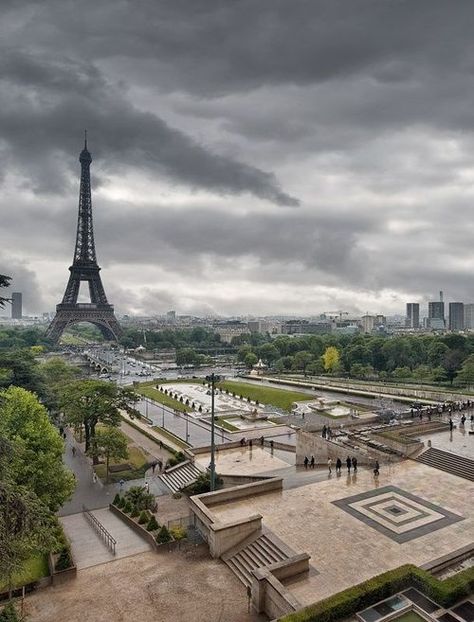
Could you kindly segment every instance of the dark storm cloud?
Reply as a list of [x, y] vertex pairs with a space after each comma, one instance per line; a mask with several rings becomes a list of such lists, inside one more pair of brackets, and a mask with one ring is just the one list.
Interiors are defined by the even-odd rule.
[[[23, 309], [24, 313], [34, 313], [41, 309], [44, 309], [44, 301], [38, 280], [34, 270], [26, 266], [19, 260], [10, 256], [0, 253], [0, 274], [6, 275], [11, 277], [10, 287], [2, 290], [2, 294], [6, 297], [11, 297], [12, 292], [21, 292], [23, 295]], [[5, 309], [0, 311], [0, 315], [10, 315], [11, 311], [11, 307], [7, 304]]]
[[[283, 206], [297, 206], [299, 201], [280, 190], [274, 175], [245, 164], [211, 152], [178, 130], [172, 128], [156, 115], [139, 111], [123, 97], [117, 87], [108, 84], [98, 70], [88, 64], [64, 60], [57, 62], [47, 58], [10, 52], [4, 55], [0, 63], [0, 73], [4, 86], [0, 109], [0, 132], [10, 148], [7, 152], [17, 162], [27, 163], [37, 173], [34, 188], [44, 192], [58, 189], [56, 183], [65, 181], [63, 177], [58, 180], [52, 169], [54, 154], [75, 152], [78, 148], [78, 139], [84, 126], [88, 126], [92, 140], [99, 146], [96, 154], [107, 153], [109, 167], [136, 167], [154, 172], [160, 171], [164, 176], [191, 186], [225, 194], [249, 193]], [[72, 146], [73, 137], [77, 142]]]
[[[239, 309], [251, 311], [265, 295], [273, 305], [299, 310], [308, 298], [321, 305], [366, 309], [367, 300], [386, 297], [387, 305], [398, 311], [406, 295], [428, 298], [442, 288], [454, 298], [472, 300], [472, 242], [474, 90], [474, 8], [471, 1], [423, 0], [275, 0], [219, 2], [208, 0], [100, 0], [47, 0], [4, 3], [0, 36], [7, 46], [0, 59], [0, 153], [4, 192], [0, 199], [0, 208], [5, 215], [2, 248], [32, 260], [44, 254], [56, 265], [64, 264], [64, 280], [72, 252], [77, 194], [79, 136], [87, 125], [93, 157], [94, 204], [98, 253], [110, 296], [128, 308], [150, 309], [169, 306], [191, 309], [230, 309], [242, 299]], [[216, 292], [189, 292], [189, 276], [197, 283], [203, 276], [207, 284], [215, 280]], [[300, 210], [275, 210], [261, 199], [284, 206], [294, 206], [301, 199]], [[321, 302], [313, 296], [316, 287], [333, 288]], [[206, 190], [205, 196], [190, 193], [195, 189]], [[42, 194], [32, 197], [29, 187]]]

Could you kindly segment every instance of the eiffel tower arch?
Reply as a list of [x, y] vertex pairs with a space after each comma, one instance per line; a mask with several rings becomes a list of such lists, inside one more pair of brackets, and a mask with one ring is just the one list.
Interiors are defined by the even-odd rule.
[[[47, 336], [57, 342], [66, 328], [74, 323], [89, 322], [98, 327], [106, 340], [117, 340], [121, 334], [121, 328], [115, 316], [113, 305], [109, 304], [102, 283], [100, 275], [100, 268], [97, 263], [93, 230], [90, 173], [91, 155], [87, 148], [87, 134], [84, 146], [79, 158], [81, 169], [80, 190], [76, 241], [73, 262], [69, 269], [70, 274], [62, 302], [56, 306], [56, 314], [47, 331]], [[77, 303], [81, 282], [87, 282], [89, 287], [90, 303]]]

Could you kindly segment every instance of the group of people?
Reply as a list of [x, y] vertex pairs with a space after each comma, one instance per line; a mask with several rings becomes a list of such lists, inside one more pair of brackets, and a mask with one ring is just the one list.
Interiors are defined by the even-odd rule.
[[315, 465], [315, 458], [313, 454], [309, 460], [307, 456], [306, 455], [303, 462], [305, 469], [308, 469], [308, 465], [311, 469], [314, 469]]
[[328, 426], [324, 425], [322, 429], [322, 438], [324, 438], [328, 440], [331, 440], [332, 436], [332, 431], [329, 425]]
[[[347, 456], [346, 461], [345, 460], [348, 474], [350, 474], [352, 468], [355, 474], [357, 472], [358, 464], [357, 458], [354, 455], [353, 457]], [[340, 475], [342, 467], [342, 462], [339, 456], [336, 460], [335, 467], [336, 473]], [[328, 463], [327, 461], [329, 474], [333, 473], [332, 472], [332, 460], [329, 456]]]

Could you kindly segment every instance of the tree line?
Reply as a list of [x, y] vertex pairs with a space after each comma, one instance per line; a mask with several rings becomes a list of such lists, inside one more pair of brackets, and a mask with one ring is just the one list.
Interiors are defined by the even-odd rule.
[[240, 336], [236, 344], [238, 360], [250, 368], [260, 359], [273, 370], [277, 372], [295, 372], [314, 375], [329, 373], [356, 378], [378, 380], [409, 380], [423, 383], [440, 382], [467, 384], [474, 383], [474, 335], [447, 334], [443, 335], [423, 335], [383, 336], [357, 335], [353, 336], [328, 334], [291, 337], [282, 335], [257, 345], [245, 342], [245, 336]]

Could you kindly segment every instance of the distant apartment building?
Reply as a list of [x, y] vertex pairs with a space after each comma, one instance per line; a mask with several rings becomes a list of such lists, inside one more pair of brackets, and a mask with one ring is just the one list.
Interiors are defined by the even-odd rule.
[[366, 314], [366, 315], [362, 316], [360, 320], [360, 325], [362, 332], [367, 333], [371, 333], [374, 329], [376, 325], [376, 316]]
[[248, 328], [251, 333], [257, 333], [264, 334], [268, 333], [273, 334], [277, 334], [280, 330], [280, 323], [276, 321], [264, 320], [248, 320]]
[[464, 304], [464, 328], [467, 329], [474, 329], [474, 304], [472, 303], [467, 303], [469, 304]]
[[460, 331], [464, 330], [464, 304], [461, 302], [449, 302], [449, 330], [454, 331]]
[[282, 323], [281, 332], [284, 334], [322, 334], [331, 332], [332, 326], [331, 322], [327, 320], [324, 320], [313, 322], [306, 320], [290, 320]]
[[406, 328], [419, 329], [420, 325], [420, 307], [419, 303], [407, 303], [406, 308]]
[[12, 319], [22, 319], [22, 293], [18, 292], [12, 292], [12, 300], [11, 315]]
[[434, 330], [442, 330], [445, 328], [444, 301], [432, 301], [428, 303], [428, 327]]
[[224, 323], [215, 325], [214, 328], [215, 333], [219, 334], [222, 341], [226, 343], [230, 343], [234, 337], [250, 333], [247, 323], [229, 321]]

